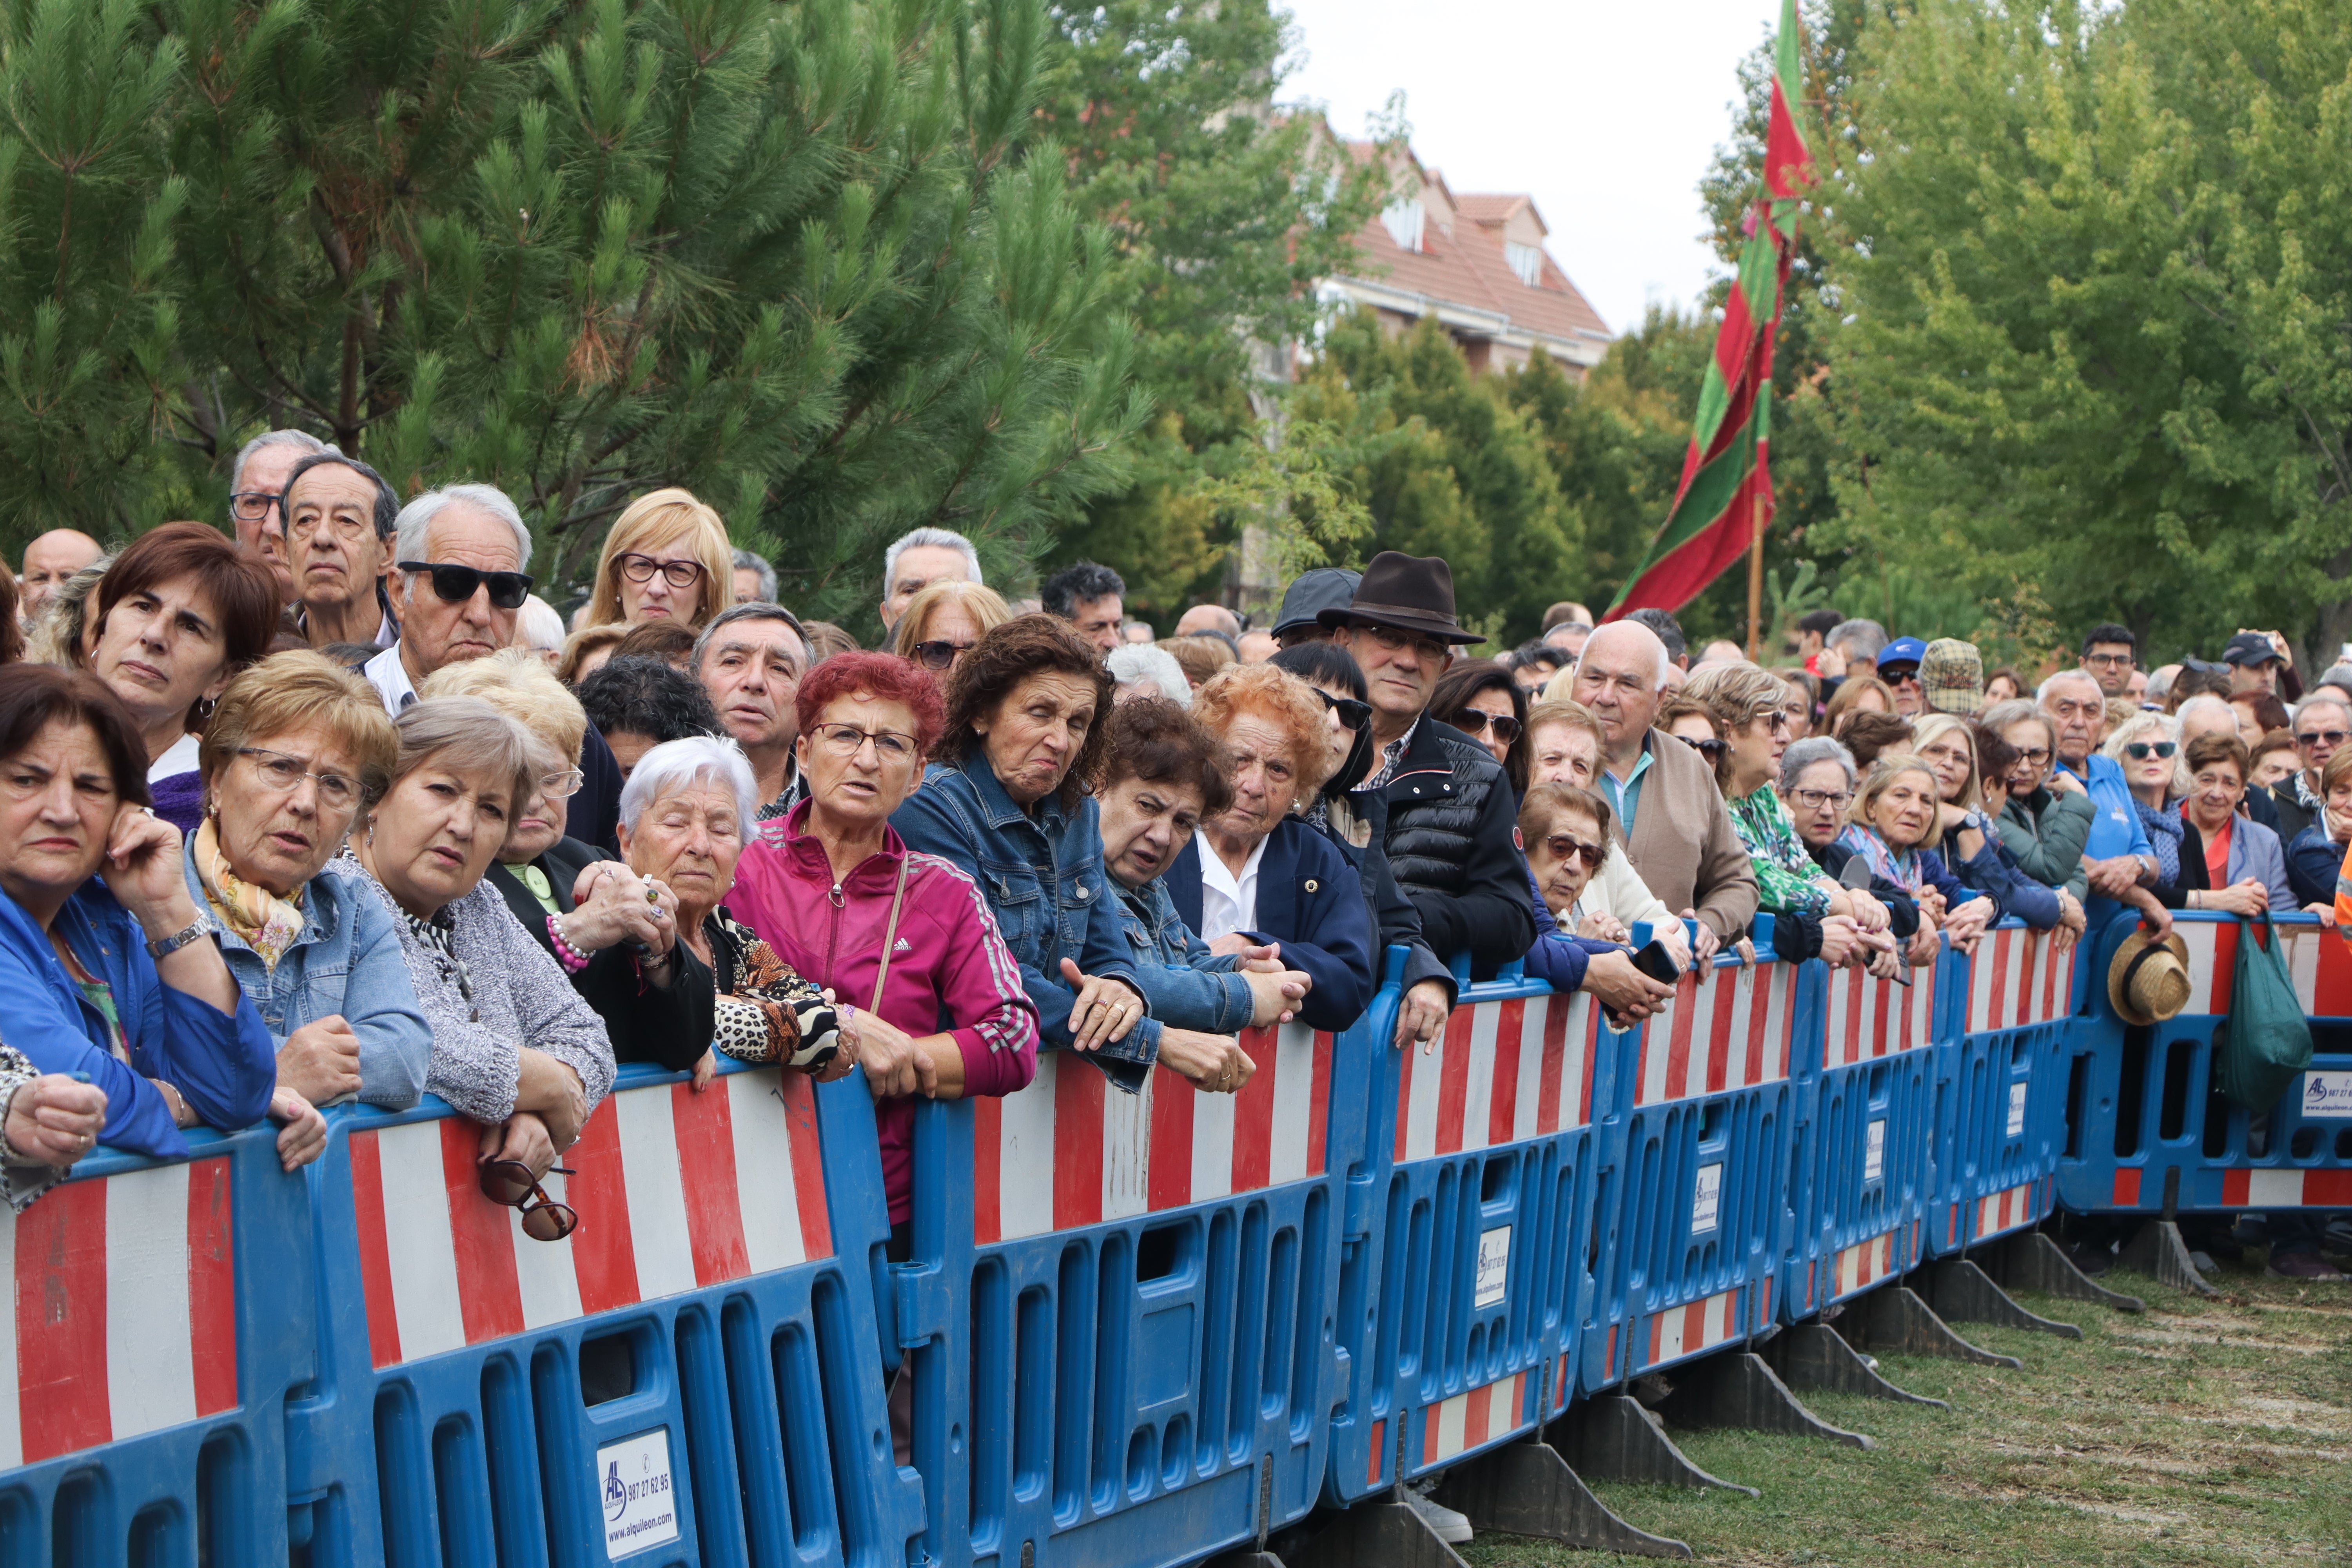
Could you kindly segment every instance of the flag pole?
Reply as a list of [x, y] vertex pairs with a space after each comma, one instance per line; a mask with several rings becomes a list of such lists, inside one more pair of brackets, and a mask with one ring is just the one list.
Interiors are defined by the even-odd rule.
[[1759, 488], [1752, 498], [1751, 537], [1748, 577], [1748, 657], [1750, 662], [1760, 663], [1760, 622], [1763, 576], [1763, 549], [1765, 521], [1765, 495]]

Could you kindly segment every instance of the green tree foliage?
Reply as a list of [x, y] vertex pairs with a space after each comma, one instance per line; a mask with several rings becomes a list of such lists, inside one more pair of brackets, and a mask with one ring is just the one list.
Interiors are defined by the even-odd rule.
[[1022, 560], [1118, 473], [1111, 453], [1146, 417], [1108, 237], [1070, 199], [1065, 158], [1035, 121], [1051, 32], [1040, 0], [477, 0], [444, 6], [173, 0], [143, 12], [117, 0], [12, 0], [0, 9], [7, 119], [0, 124], [0, 289], [17, 330], [0, 347], [16, 395], [0, 413], [0, 450], [49, 456], [9, 465], [14, 530], [65, 521], [115, 534], [175, 510], [219, 516], [229, 454], [254, 430], [291, 423], [365, 455], [405, 488], [465, 477], [503, 485], [542, 533], [541, 574], [575, 570], [620, 507], [649, 487], [684, 483], [720, 507], [739, 539], [779, 554], [794, 601], [818, 612], [868, 614], [881, 542], [920, 522], [962, 529], [1003, 560]]

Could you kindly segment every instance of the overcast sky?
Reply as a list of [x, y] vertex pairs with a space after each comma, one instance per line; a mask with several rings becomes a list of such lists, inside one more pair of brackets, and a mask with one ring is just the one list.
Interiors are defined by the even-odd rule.
[[1738, 62], [1777, 21], [1779, 0], [1654, 0], [1633, 5], [1582, 0], [1276, 0], [1291, 8], [1306, 61], [1281, 89], [1286, 100], [1321, 102], [1339, 134], [1362, 137], [1367, 117], [1401, 88], [1415, 149], [1458, 192], [1528, 192], [1549, 227], [1551, 253], [1616, 332], [1636, 324], [1647, 302], [1689, 304], [1716, 273], [1696, 188], [1717, 145], [1728, 139]]

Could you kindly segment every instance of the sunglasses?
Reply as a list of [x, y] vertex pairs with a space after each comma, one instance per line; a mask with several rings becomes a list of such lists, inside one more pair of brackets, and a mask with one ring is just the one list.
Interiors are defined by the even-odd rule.
[[915, 661], [934, 671], [949, 669], [959, 656], [976, 645], [969, 643], [956, 643], [945, 640], [932, 640], [916, 643], [910, 650]]
[[1583, 841], [1566, 834], [1551, 834], [1545, 838], [1546, 847], [1550, 854], [1564, 862], [1571, 858], [1581, 859], [1588, 871], [1597, 872], [1605, 859], [1608, 847], [1604, 844]]
[[[561, 1241], [578, 1226], [578, 1215], [572, 1208], [553, 1200], [524, 1163], [503, 1159], [491, 1162], [482, 1167], [478, 1182], [481, 1193], [493, 1202], [520, 1211], [520, 1226], [526, 1236], [540, 1242]], [[578, 1173], [557, 1167], [549, 1173], [571, 1176]]]
[[1693, 739], [1685, 742], [1711, 763], [1718, 759], [1727, 748], [1727, 742], [1717, 739]]
[[520, 572], [487, 572], [461, 564], [402, 561], [395, 563], [404, 573], [430, 574], [434, 593], [445, 602], [458, 603], [468, 602], [487, 583], [490, 605], [499, 609], [511, 610], [520, 608], [534, 584], [533, 577]]
[[1320, 698], [1328, 710], [1336, 712], [1342, 727], [1352, 731], [1361, 731], [1369, 721], [1370, 708], [1367, 702], [1352, 699], [1336, 698], [1316, 687], [1316, 693]]
[[2174, 756], [2179, 748], [2175, 742], [2167, 741], [2156, 742], [2129, 742], [2123, 749], [2132, 760], [2147, 760], [2151, 754], [2159, 759], [2168, 759]]
[[2324, 743], [2332, 747], [2343, 744], [2348, 739], [2352, 739], [2352, 733], [2342, 730], [2329, 730], [2299, 734], [2294, 737], [2297, 745], [2305, 747]]
[[1920, 685], [1920, 679], [1916, 668], [1904, 669], [1898, 672], [1890, 672], [1883, 668], [1879, 672], [1880, 676], [1889, 686], [1897, 688], [1906, 685]]
[[1478, 736], [1491, 727], [1497, 741], [1506, 746], [1515, 743], [1519, 735], [1521, 728], [1519, 721], [1511, 715], [1496, 715], [1475, 709], [1464, 709], [1448, 721], [1452, 726], [1468, 735]]

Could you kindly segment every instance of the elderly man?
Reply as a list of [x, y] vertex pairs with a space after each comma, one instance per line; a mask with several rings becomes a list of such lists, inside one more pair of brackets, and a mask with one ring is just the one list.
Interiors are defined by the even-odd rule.
[[294, 610], [297, 627], [315, 649], [341, 643], [390, 648], [401, 635], [382, 583], [389, 563], [399, 504], [390, 484], [367, 464], [334, 452], [301, 458], [285, 478], [280, 502], [282, 559], [291, 566], [299, 596]]
[[1746, 931], [1759, 904], [1752, 862], [1727, 812], [1710, 764], [1692, 748], [1653, 728], [1670, 667], [1665, 647], [1649, 628], [1627, 620], [1599, 628], [1589, 637], [1576, 669], [1572, 694], [1601, 721], [1607, 751], [1595, 787], [1612, 806], [1612, 831], [1645, 884], [1670, 908], [1698, 922], [1693, 954], [1703, 964], [1721, 943], [1737, 940]]
[[58, 529], [38, 535], [25, 548], [19, 579], [21, 621], [29, 626], [68, 577], [97, 561], [104, 552], [97, 540], [73, 529]]
[[1115, 570], [1083, 560], [1051, 574], [1039, 587], [1043, 611], [1070, 623], [1081, 638], [1106, 655], [1120, 646], [1125, 584]]
[[239, 545], [268, 561], [278, 579], [281, 601], [289, 603], [299, 597], [290, 563], [284, 556], [282, 496], [288, 478], [298, 464], [307, 458], [334, 452], [338, 449], [298, 429], [270, 430], [247, 441], [238, 452], [232, 468], [230, 504], [235, 534]]
[[2285, 659], [2269, 633], [2243, 630], [2232, 636], [2221, 658], [2230, 669], [2231, 696], [2247, 692], [2273, 692], [2276, 690], [2278, 673]]
[[910, 531], [891, 544], [886, 552], [883, 595], [878, 613], [886, 632], [894, 631], [898, 621], [916, 595], [935, 581], [966, 581], [979, 585], [984, 583], [976, 550], [968, 538], [951, 531], [926, 526]]
[[1242, 634], [1237, 646], [1238, 657], [1243, 664], [1253, 664], [1267, 662], [1280, 650], [1281, 645], [1272, 633], [1260, 629], [1252, 629]]
[[488, 655], [513, 644], [517, 614], [534, 584], [525, 571], [533, 547], [530, 534], [514, 504], [504, 493], [488, 485], [460, 484], [422, 493], [398, 510], [394, 526], [394, 562], [387, 575], [388, 595], [401, 636], [361, 668], [395, 717], [416, 700], [415, 687], [446, 665]]
[[1573, 619], [1552, 626], [1544, 632], [1542, 640], [1546, 645], [1560, 652], [1564, 658], [1571, 661], [1579, 657], [1593, 628], [1590, 623]]
[[2293, 717], [2293, 732], [2301, 768], [2271, 788], [2279, 818], [2277, 832], [2288, 843], [2317, 819], [2325, 803], [2319, 788], [2322, 770], [2337, 749], [2352, 737], [2352, 700], [2333, 686], [2318, 687], [2295, 709]]
[[2082, 858], [2092, 893], [2114, 900], [2125, 900], [2139, 883], [2153, 880], [2157, 863], [2119, 764], [2097, 751], [2097, 738], [2103, 723], [2105, 697], [2095, 679], [2083, 669], [2070, 669], [2050, 676], [2039, 689], [2036, 700], [2051, 721], [2055, 738], [2055, 756], [2048, 784], [2053, 789], [2080, 788], [2089, 798], [2095, 813]]
[[765, 559], [746, 549], [735, 548], [731, 553], [732, 602], [738, 604], [755, 602], [773, 602], [777, 595], [777, 577], [773, 565]]
[[1230, 641], [1237, 643], [1244, 632], [1240, 618], [1234, 611], [1221, 605], [1201, 604], [1189, 607], [1180, 617], [1172, 636], [1181, 637], [1208, 632], [1219, 633]]
[[2137, 670], [2137, 637], [2129, 628], [2112, 622], [2094, 626], [2084, 637], [2081, 650], [2081, 667], [2092, 676], [2105, 698], [2130, 697], [2131, 679]]
[[1828, 681], [1875, 675], [1878, 657], [1890, 640], [1883, 626], [1875, 621], [1855, 617], [1840, 623], [1829, 630], [1815, 663], [1815, 672]]
[[763, 822], [787, 814], [806, 793], [795, 763], [797, 688], [811, 664], [811, 652], [796, 616], [774, 603], [754, 602], [734, 605], [715, 616], [696, 640], [689, 667], [700, 680], [727, 732], [740, 745], [752, 767], [762, 804], [756, 818]]
[[1286, 587], [1271, 632], [1282, 648], [1331, 638], [1331, 631], [1318, 618], [1324, 610], [1346, 607], [1352, 600], [1361, 574], [1339, 568], [1317, 568], [1302, 574]]

